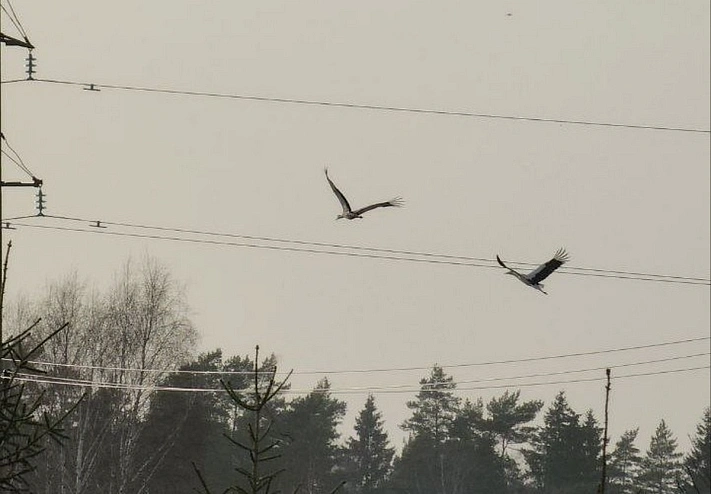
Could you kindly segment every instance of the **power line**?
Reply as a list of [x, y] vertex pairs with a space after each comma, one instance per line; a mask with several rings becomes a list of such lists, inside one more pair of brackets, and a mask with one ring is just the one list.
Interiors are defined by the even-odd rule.
[[[628, 363], [609, 366], [541, 373], [502, 377], [487, 378], [470, 380], [460, 380], [448, 382], [427, 382], [426, 386], [436, 386], [442, 384], [451, 384], [458, 386], [465, 384], [470, 384], [501, 381], [512, 381], [537, 377], [547, 377], [597, 371], [609, 368], [619, 368], [653, 364], [710, 355], [710, 352], [701, 353]], [[96, 384], [104, 386], [131, 386], [131, 384], [111, 381], [94, 381], [90, 379], [82, 379], [59, 376], [42, 376], [50, 379], [65, 382], [88, 384]], [[381, 391], [399, 389], [410, 391], [422, 388], [409, 384], [402, 385], [383, 385], [363, 387], [355, 387], [343, 388], [352, 391], [371, 390], [376, 389]], [[242, 371], [223, 373], [216, 371], [203, 371], [202, 374], [228, 374], [253, 375], [254, 371]], [[36, 375], [19, 373], [16, 375], [27, 377], [32, 377]], [[264, 373], [271, 375], [270, 370]]]
[[[699, 353], [649, 360], [587, 368], [570, 370], [512, 376], [506, 377], [498, 377], [467, 380], [458, 380], [454, 381], [457, 385], [487, 382], [505, 381], [555, 376], [591, 372], [604, 370], [607, 368], [611, 368], [615, 369], [629, 367], [639, 366], [687, 359], [711, 355], [711, 352]], [[447, 384], [446, 382], [435, 382], [426, 384], [431, 385]], [[402, 387], [399, 385], [391, 387]]]
[[11, 22], [22, 36], [23, 33], [21, 28], [18, 24], [13, 17], [8, 11], [1, 3], [0, 5], [0, 9], [7, 15]]
[[0, 150], [1, 153], [14, 163], [22, 170], [32, 178], [34, 177], [32, 174], [21, 161], [19, 161], [16, 159], [11, 155], [4, 150]]
[[13, 15], [10, 15], [4, 7], [2, 8], [11, 19], [13, 23], [18, 29], [22, 36], [26, 39], [28, 38], [26, 32], [10, 1], [11, 0], [7, 0], [7, 2]]
[[[315, 246], [328, 245], [339, 248], [377, 252], [382, 252], [386, 254], [372, 254], [360, 252], [351, 252], [299, 247], [267, 245], [254, 243], [188, 238], [184, 237], [109, 231], [105, 230], [30, 224], [26, 223], [12, 223], [14, 225], [32, 228], [82, 233], [101, 234], [113, 236], [214, 245], [316, 254], [397, 261], [403, 261], [496, 269], [501, 269], [490, 259], [441, 255], [429, 253], [417, 253], [410, 251], [399, 251], [391, 249], [381, 249], [339, 244], [329, 244], [281, 239], [277, 240], [272, 238], [270, 242], [290, 243]], [[559, 273], [571, 275], [670, 283], [711, 286], [711, 279], [649, 274], [638, 275], [630, 274], [620, 274], [616, 271], [587, 268], [572, 268], [561, 269]], [[55, 216], [54, 218], [97, 223], [91, 226], [122, 225], [116, 223]], [[186, 230], [123, 224], [129, 227], [190, 233]], [[200, 233], [204, 235], [258, 239], [266, 241], [268, 237], [254, 237], [231, 234], [218, 234]], [[407, 257], [406, 252], [426, 258]], [[386, 255], [390, 252], [404, 255]], [[512, 262], [512, 264], [530, 264]], [[462, 261], [453, 260], [461, 257]], [[1, 220], [6, 223], [10, 220]]]
[[[157, 226], [123, 222], [103, 221], [99, 222], [104, 225], [179, 233], [184, 233], [215, 237], [236, 238], [290, 244], [374, 252], [403, 255], [478, 262], [495, 263], [494, 259], [479, 257], [465, 256], [406, 250], [378, 248], [335, 243], [330, 243], [264, 236], [258, 236], [225, 232], [219, 232], [182, 228]], [[706, 282], [711, 284], [711, 279], [628, 271], [581, 267], [563, 266], [559, 272], [566, 272], [571, 270], [578, 271], [648, 277], [653, 277]], [[91, 223], [96, 221], [84, 218], [54, 215], [46, 215], [42, 217], [86, 223]], [[510, 261], [510, 265], [519, 266], [538, 267], [538, 263], [515, 261]]]
[[[39, 378], [30, 374], [22, 374], [12, 378], [18, 381], [57, 385], [131, 390], [189, 392], [203, 393], [208, 392], [225, 392], [224, 388], [195, 388], [175, 387], [110, 383], [95, 381], [87, 381], [59, 378]], [[592, 377], [575, 379], [527, 383], [515, 385], [510, 384], [487, 386], [474, 386], [451, 389], [452, 392], [462, 391], [536, 387], [550, 385], [581, 383], [601, 381], [603, 377]], [[413, 387], [409, 389], [383, 389], [379, 387], [366, 387], [362, 388], [333, 388], [328, 390], [329, 394], [394, 394], [436, 391], [424, 389], [420, 387]], [[654, 371], [614, 376], [614, 380], [694, 371], [711, 368], [710, 365], [658, 371]], [[285, 394], [304, 394], [314, 392], [310, 389], [300, 390], [289, 389], [281, 391]], [[250, 392], [252, 388], [245, 388], [236, 392]]]
[[11, 155], [4, 150], [0, 150], [1, 153], [13, 162], [19, 167], [21, 167], [21, 165], [19, 161], [18, 161]]
[[695, 128], [616, 123], [593, 121], [520, 116], [470, 112], [381, 105], [284, 98], [200, 91], [181, 90], [129, 85], [101, 84], [45, 78], [33, 80], [44, 83], [121, 90], [189, 96], [207, 97], [287, 104], [290, 104], [380, 111], [477, 118], [552, 123], [578, 125], [649, 130], [683, 132], [690, 133], [711, 133], [711, 130]]
[[27, 167], [19, 154], [10, 144], [5, 136], [0, 131], [0, 137], [5, 143], [9, 150], [13, 153], [15, 157], [12, 156], [3, 150], [2, 149], [2, 153], [6, 156], [32, 178], [35, 178], [35, 176]]
[[32, 215], [27, 215], [14, 217], [0, 220], [0, 222], [5, 223], [3, 224], [9, 225], [9, 222], [21, 219], [37, 218], [38, 217], [37, 213]]
[[[710, 340], [711, 337], [704, 336], [671, 341], [599, 350], [509, 359], [456, 364], [440, 365], [444, 369], [502, 365], [561, 359], [566, 358], [597, 355], [671, 346]], [[253, 371], [207, 371], [160, 369], [143, 369], [119, 367], [61, 363], [34, 360], [27, 362], [32, 365], [37, 365], [78, 369], [112, 371], [118, 371], [148, 373], [168, 373], [202, 375], [218, 374], [223, 375], [253, 375]], [[409, 367], [357, 369], [293, 371], [292, 375], [332, 375], [341, 374], [398, 372], [430, 370], [432, 366], [414, 366]], [[0, 359], [10, 361], [10, 359]]]
[[[460, 391], [487, 390], [517, 388], [538, 387], [542, 386], [563, 384], [593, 382], [605, 381], [603, 377], [592, 377], [590, 378], [583, 378], [567, 380], [548, 381], [542, 382], [524, 383], [512, 385], [508, 384], [488, 386], [473, 386], [454, 388], [453, 392]], [[654, 371], [614, 376], [613, 379], [624, 379], [638, 377], [668, 374], [706, 369], [711, 368], [711, 364], [704, 366], [692, 367], [660, 371]], [[379, 393], [383, 394], [394, 393], [428, 392], [419, 388], [414, 388], [410, 390], [392, 390], [378, 391], [376, 388], [372, 390], [364, 390], [359, 392]], [[348, 391], [341, 391], [340, 394], [353, 394]]]

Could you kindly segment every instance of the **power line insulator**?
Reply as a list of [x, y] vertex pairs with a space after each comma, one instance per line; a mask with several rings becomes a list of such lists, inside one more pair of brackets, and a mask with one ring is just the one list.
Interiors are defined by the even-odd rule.
[[38, 213], [36, 214], [39, 216], [44, 216], [44, 211], [46, 208], [45, 203], [45, 199], [46, 195], [43, 192], [41, 187], [38, 188], [37, 196], [37, 200], [36, 204]]
[[31, 50], [30, 50], [27, 58], [26, 59], [26, 68], [27, 80], [34, 80], [33, 76], [36, 72], [35, 67], [36, 57], [35, 59]]

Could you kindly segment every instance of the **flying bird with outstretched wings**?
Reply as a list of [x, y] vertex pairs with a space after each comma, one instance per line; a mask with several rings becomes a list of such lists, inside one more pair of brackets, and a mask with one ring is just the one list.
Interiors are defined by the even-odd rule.
[[339, 219], [343, 218], [351, 220], [357, 218], [362, 218], [362, 214], [371, 210], [382, 207], [401, 207], [403, 203], [402, 199], [398, 197], [386, 202], [377, 203], [355, 210], [352, 209], [348, 201], [341, 191], [334, 184], [329, 177], [327, 168], [323, 168], [328, 182], [332, 190], [338, 199], [343, 209], [343, 213], [338, 215], [335, 219]]
[[545, 294], [548, 294], [543, 289], [543, 285], [541, 282], [562, 265], [569, 260], [569, 254], [561, 247], [556, 253], [552, 259], [547, 262], [542, 264], [528, 274], [522, 274], [510, 268], [502, 261], [498, 255], [496, 257], [498, 264], [508, 270], [506, 274], [512, 275], [527, 285], [540, 291]]

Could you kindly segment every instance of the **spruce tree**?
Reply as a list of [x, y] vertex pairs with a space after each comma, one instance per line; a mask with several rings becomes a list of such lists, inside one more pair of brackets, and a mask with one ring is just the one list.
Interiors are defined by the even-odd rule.
[[383, 429], [383, 423], [381, 413], [377, 411], [373, 395], [369, 395], [363, 408], [356, 420], [355, 429], [357, 437], [349, 439], [347, 455], [354, 467], [354, 471], [351, 477], [353, 482], [361, 492], [370, 493], [383, 486], [391, 469], [394, 449], [390, 447], [387, 434]]
[[608, 470], [608, 475], [611, 491], [615, 494], [633, 494], [634, 490], [633, 483], [639, 469], [641, 460], [640, 450], [636, 447], [634, 443], [638, 434], [639, 428], [625, 431], [615, 445], [615, 449], [612, 453]]
[[704, 412], [701, 422], [697, 425], [696, 434], [692, 439], [692, 449], [684, 461], [684, 470], [688, 477], [685, 483], [690, 484], [685, 490], [689, 492], [696, 492], [707, 493], [711, 492], [711, 408], [707, 407]]
[[596, 481], [596, 466], [591, 460], [596, 447], [593, 432], [596, 426], [592, 414], [588, 413], [584, 424], [580, 424], [580, 416], [569, 405], [562, 390], [546, 412], [544, 418], [544, 423], [532, 440], [533, 449], [524, 451], [524, 456], [531, 471], [531, 476], [535, 486], [546, 492], [574, 493], [595, 491]]
[[599, 470], [601, 466], [602, 434], [602, 430], [593, 414], [592, 410], [588, 410], [585, 415], [585, 418], [582, 424], [580, 433], [581, 437], [580, 449], [582, 455], [580, 469], [580, 476], [583, 482], [592, 486], [599, 484]]
[[671, 494], [677, 492], [677, 485], [681, 472], [680, 459], [682, 455], [677, 449], [677, 441], [663, 419], [661, 421], [651, 439], [649, 448], [642, 460], [642, 467], [639, 477], [639, 485], [643, 488], [645, 493], [656, 494]]
[[331, 492], [344, 478], [337, 468], [340, 452], [337, 442], [339, 435], [337, 427], [346, 412], [346, 403], [331, 397], [329, 380], [324, 377], [308, 395], [296, 398], [288, 403], [287, 409], [275, 425], [275, 431], [283, 440], [280, 450], [282, 457], [278, 462], [279, 466], [284, 469], [283, 475], [278, 478], [275, 487], [283, 492], [291, 493], [298, 488], [299, 492], [312, 493]]

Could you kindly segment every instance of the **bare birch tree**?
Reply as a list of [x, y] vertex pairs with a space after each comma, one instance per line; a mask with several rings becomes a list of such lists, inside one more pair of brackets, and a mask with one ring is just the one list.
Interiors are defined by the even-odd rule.
[[69, 330], [45, 349], [41, 359], [55, 364], [47, 367], [52, 376], [63, 380], [64, 385], [52, 385], [46, 392], [52, 398], [47, 408], [57, 411], [65, 409], [77, 395], [86, 392], [86, 398], [77, 409], [67, 432], [71, 440], [65, 451], [55, 448], [40, 476], [47, 492], [69, 492], [80, 494], [100, 491], [109, 494], [133, 493], [161, 458], [159, 451], [149, 457], [138, 458], [137, 446], [153, 389], [169, 370], [173, 370], [189, 358], [195, 347], [196, 333], [189, 319], [184, 290], [166, 268], [150, 257], [145, 257], [141, 262], [127, 261], [116, 276], [112, 285], [104, 292], [90, 291], [74, 274], [48, 286], [45, 297], [29, 309], [15, 311], [25, 317], [42, 315], [47, 331], [53, 322], [65, 318], [72, 323]]

